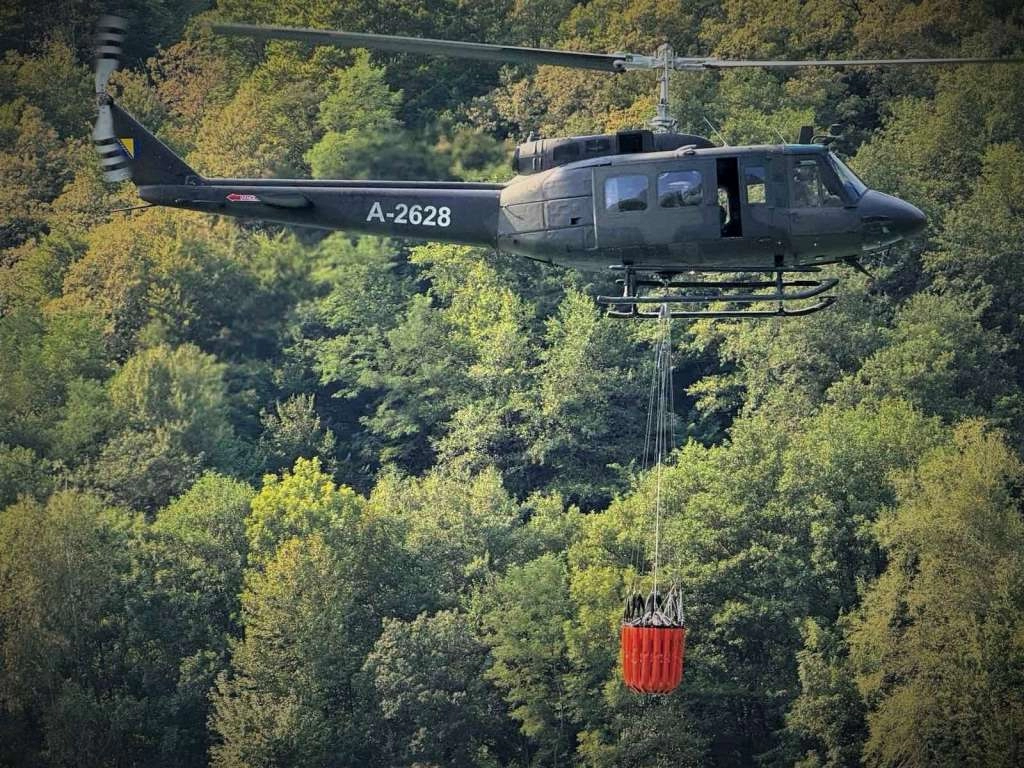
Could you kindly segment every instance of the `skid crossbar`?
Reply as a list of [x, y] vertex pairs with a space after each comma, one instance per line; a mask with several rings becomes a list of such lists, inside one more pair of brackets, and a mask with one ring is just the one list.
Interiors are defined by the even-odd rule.
[[[670, 309], [670, 316], [676, 318], [758, 318], [806, 316], [831, 306], [837, 297], [822, 295], [838, 284], [838, 278], [806, 279], [785, 279], [789, 272], [808, 273], [813, 269], [779, 269], [774, 271], [775, 280], [694, 280], [678, 281], [666, 276], [659, 279], [638, 276], [632, 268], [619, 266], [625, 277], [619, 281], [623, 286], [623, 294], [619, 296], [598, 296], [596, 302], [609, 308], [608, 316], [619, 318], [657, 319], [661, 312], [643, 311], [644, 305], [688, 305], [724, 303], [749, 307], [771, 303], [777, 305], [771, 309], [754, 308], [702, 309]], [[676, 292], [640, 295], [636, 289], [640, 286], [649, 286], [676, 290]], [[816, 303], [795, 307], [786, 305], [817, 298]], [[758, 294], [752, 291], [771, 291]]]

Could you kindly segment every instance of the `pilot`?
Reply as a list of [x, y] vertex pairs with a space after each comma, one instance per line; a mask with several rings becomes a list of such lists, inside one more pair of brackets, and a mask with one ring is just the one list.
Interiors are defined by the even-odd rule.
[[813, 164], [801, 164], [797, 166], [794, 173], [793, 185], [794, 191], [794, 207], [815, 207], [820, 205], [817, 169]]

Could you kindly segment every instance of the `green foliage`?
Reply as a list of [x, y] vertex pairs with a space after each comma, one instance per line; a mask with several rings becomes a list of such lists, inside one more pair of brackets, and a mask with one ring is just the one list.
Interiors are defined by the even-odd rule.
[[224, 379], [224, 365], [190, 344], [174, 348], [161, 345], [145, 350], [128, 360], [109, 382], [109, 396], [119, 430], [104, 448], [96, 467], [98, 485], [109, 490], [114, 497], [134, 507], [152, 511], [191, 485], [198, 477], [203, 466], [224, 467], [234, 463], [238, 447], [228, 415]]
[[67, 151], [60, 141], [57, 132], [46, 122], [43, 111], [34, 105], [24, 105], [8, 129], [13, 135], [0, 154], [0, 214], [5, 222], [0, 227], [0, 248], [9, 248], [24, 242], [33, 236], [44, 233], [49, 201], [57, 196], [63, 182], [67, 180]]
[[288, 540], [266, 561], [266, 570], [252, 571], [242, 595], [242, 614], [246, 636], [233, 648], [231, 674], [219, 677], [214, 693], [211, 725], [218, 738], [211, 750], [212, 764], [220, 766], [322, 765], [329, 761], [342, 765], [360, 765], [354, 715], [358, 711], [350, 680], [360, 664], [352, 649], [352, 584], [344, 575], [344, 566], [319, 533]]
[[372, 516], [393, 521], [391, 535], [398, 538], [406, 556], [410, 556], [430, 578], [430, 588], [438, 604], [451, 606], [492, 571], [506, 566], [515, 554], [515, 529], [521, 512], [503, 486], [500, 475], [492, 469], [471, 477], [465, 472], [438, 467], [420, 480], [393, 475], [384, 475], [374, 489], [368, 502]]
[[646, 418], [637, 395], [643, 375], [635, 369], [638, 346], [631, 338], [628, 327], [607, 318], [601, 318], [588, 297], [578, 292], [570, 292], [554, 317], [548, 320], [546, 343], [538, 373], [541, 382], [536, 435], [530, 450], [532, 458], [552, 473], [550, 486], [566, 496], [587, 506], [596, 506], [623, 486], [612, 465], [641, 453], [641, 430]]
[[22, 494], [38, 498], [45, 495], [51, 488], [49, 467], [30, 449], [20, 446], [10, 446], [0, 443], [0, 507], [5, 507], [16, 501], [18, 496]]
[[[132, 187], [103, 184], [90, 142], [93, 1], [31, 7], [17, 0], [0, 12], [0, 202], [0, 763], [35, 765], [548, 765], [1009, 765], [1021, 762], [1020, 450], [1024, 443], [1022, 285], [1024, 84], [1017, 67], [745, 71], [681, 75], [672, 83], [672, 108], [684, 131], [708, 132], [708, 120], [732, 143], [790, 140], [799, 124], [845, 124], [838, 148], [873, 187], [910, 199], [930, 215], [926, 240], [873, 259], [873, 284], [844, 270], [837, 305], [801, 321], [675, 323], [677, 449], [659, 471], [640, 471], [653, 328], [602, 319], [590, 296], [613, 290], [609, 277], [560, 271], [482, 249], [361, 239], [154, 209], [128, 217], [110, 210], [137, 203]], [[665, 40], [681, 55], [761, 58], [1020, 54], [1024, 40], [1014, 3], [699, 0], [681, 5], [647, 0], [527, 0], [274, 3], [221, 0], [215, 9], [130, 0], [127, 66], [112, 79], [119, 100], [206, 175], [507, 180], [510, 140], [537, 129], [550, 136], [641, 127], [654, 109], [649, 73], [604, 77], [552, 67], [524, 68], [271, 42], [260, 46], [211, 34], [207, 21], [216, 18], [584, 50], [649, 52]], [[619, 680], [616, 641], [623, 590], [650, 586], [658, 477], [662, 504], [659, 580], [682, 584], [689, 621], [686, 676], [681, 693], [653, 701], [631, 695]]]
[[386, 334], [384, 351], [376, 365], [361, 374], [359, 384], [383, 393], [372, 415], [365, 420], [372, 434], [380, 435], [383, 445], [380, 455], [384, 461], [400, 460], [404, 466], [414, 471], [421, 471], [433, 463], [432, 449], [426, 438], [453, 414], [459, 394], [468, 386], [466, 370], [471, 362], [471, 353], [465, 340], [451, 332], [451, 322], [425, 297], [412, 297], [399, 325]]
[[52, 39], [34, 55], [29, 57], [9, 50], [0, 69], [5, 74], [6, 88], [11, 90], [4, 95], [6, 101], [16, 94], [45, 113], [56, 131], [61, 137], [79, 136], [88, 125], [92, 116], [89, 101], [92, 86], [89, 67], [77, 60], [73, 48], [63, 41]]
[[321, 102], [318, 123], [326, 133], [304, 156], [316, 178], [430, 178], [444, 171], [437, 160], [431, 157], [429, 148], [401, 129], [401, 123], [397, 116], [402, 100], [402, 91], [390, 91], [383, 68], [373, 67], [366, 52], [360, 52], [350, 67], [331, 73], [331, 93]]
[[[0, 391], [0, 439], [45, 451], [59, 435], [61, 418], [69, 415], [62, 407], [78, 381], [98, 379], [106, 374], [107, 364], [99, 320], [88, 307], [42, 312], [34, 306], [25, 306], [0, 318], [0, 341], [5, 352], [0, 358], [0, 376], [5, 384]], [[50, 432], [56, 425], [58, 435]]]
[[319, 458], [307, 459], [299, 458], [291, 472], [286, 472], [280, 479], [275, 475], [265, 475], [262, 489], [253, 500], [251, 513], [246, 520], [246, 533], [249, 543], [250, 558], [255, 564], [269, 561], [281, 545], [293, 538], [316, 534], [327, 535], [336, 530], [341, 534], [357, 522], [363, 506], [362, 499], [349, 488], [335, 486], [329, 475], [322, 471]]
[[385, 134], [398, 126], [396, 115], [402, 100], [402, 91], [391, 91], [386, 82], [384, 69], [372, 66], [367, 52], [359, 51], [350, 67], [334, 72], [331, 81], [330, 94], [321, 102], [318, 121], [325, 130], [341, 133], [378, 131]]
[[276, 403], [274, 412], [263, 412], [261, 419], [264, 426], [264, 432], [260, 440], [260, 448], [264, 456], [262, 463], [267, 470], [274, 472], [293, 465], [297, 459], [318, 457], [330, 466], [336, 442], [333, 431], [324, 428], [315, 410], [313, 396], [296, 395], [284, 402]]
[[870, 734], [865, 747], [866, 762], [875, 765], [962, 765], [973, 761], [1003, 766], [1019, 763], [1023, 707], [1020, 696], [1022, 662], [1020, 601], [1022, 578], [1019, 552], [1024, 539], [1020, 510], [1021, 462], [998, 434], [988, 433], [979, 422], [967, 422], [957, 430], [953, 446], [938, 448], [899, 480], [899, 504], [877, 524], [878, 537], [888, 556], [888, 568], [867, 593], [850, 626], [851, 655], [858, 685], [867, 703]]
[[864, 703], [855, 684], [843, 641], [811, 619], [804, 624], [804, 648], [797, 653], [801, 693], [787, 715], [787, 729], [800, 742], [797, 751], [801, 758], [793, 764], [805, 768], [838, 768], [860, 765], [863, 743], [867, 734]]
[[317, 131], [311, 113], [322, 96], [321, 73], [316, 64], [285, 53], [271, 57], [242, 81], [232, 98], [220, 108], [205, 113], [195, 141], [195, 149], [187, 155], [188, 163], [206, 176], [247, 177], [303, 175], [306, 171], [302, 154], [314, 143]]
[[566, 676], [571, 670], [565, 658], [566, 648], [564, 625], [571, 612], [564, 560], [553, 554], [547, 554], [522, 566], [513, 568], [486, 593], [479, 608], [485, 638], [495, 660], [487, 675], [502, 692], [512, 715], [520, 724], [522, 732], [536, 744], [538, 751], [533, 760], [555, 763], [565, 760], [573, 750], [574, 734], [577, 726], [572, 715], [571, 700], [566, 691]]
[[396, 764], [411, 765], [479, 766], [491, 764], [514, 748], [513, 736], [497, 693], [484, 677], [488, 664], [488, 647], [475, 636], [468, 616], [450, 610], [430, 616], [423, 614], [412, 622], [386, 621], [382, 632], [366, 662], [365, 669], [371, 675], [386, 733], [385, 743], [393, 746]]
[[150, 528], [154, 551], [160, 562], [154, 569], [154, 583], [165, 589], [173, 607], [171, 611], [182, 617], [189, 633], [181, 639], [191, 642], [196, 648], [224, 653], [228, 634], [236, 631], [238, 616], [238, 601], [247, 554], [245, 523], [254, 494], [249, 486], [224, 476], [210, 473], [205, 475], [183, 494], [161, 510]]
[[26, 758], [64, 763], [74, 759], [84, 764], [98, 764], [104, 757], [115, 756], [116, 764], [127, 765], [137, 753], [143, 735], [134, 729], [141, 723], [123, 723], [118, 710], [127, 711], [143, 692], [128, 682], [132, 676], [130, 650], [124, 645], [124, 585], [129, 566], [126, 547], [128, 517], [106, 507], [94, 496], [67, 491], [55, 494], [45, 503], [26, 498], [0, 512], [0, 645], [4, 673], [0, 678], [5, 714], [47, 723], [45, 738], [4, 742], [4, 762]]
[[[952, 420], [959, 416], [990, 414], [996, 419], [1010, 417], [1018, 407], [1019, 392], [1013, 381], [1013, 374], [1004, 359], [1009, 344], [1005, 336], [986, 329], [973, 317], [970, 304], [958, 298], [921, 293], [913, 297], [900, 309], [886, 345], [865, 361], [859, 371], [833, 388], [830, 393], [840, 403], [855, 403], [866, 399], [878, 400], [888, 396], [903, 396], [922, 410]], [[988, 371], [980, 381], [976, 371]]]

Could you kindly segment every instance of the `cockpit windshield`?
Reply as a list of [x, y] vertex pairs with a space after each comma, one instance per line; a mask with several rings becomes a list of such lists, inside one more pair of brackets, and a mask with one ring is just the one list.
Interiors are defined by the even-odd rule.
[[827, 156], [829, 162], [836, 173], [848, 194], [856, 201], [867, 191], [867, 187], [852, 170], [847, 167], [834, 153], [829, 152]]

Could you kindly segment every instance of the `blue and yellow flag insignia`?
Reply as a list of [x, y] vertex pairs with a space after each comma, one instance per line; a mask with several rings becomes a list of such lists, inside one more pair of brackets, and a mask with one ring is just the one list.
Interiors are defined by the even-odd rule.
[[124, 138], [118, 137], [118, 143], [130, 159], [134, 159], [135, 153], [135, 146], [134, 138]]

